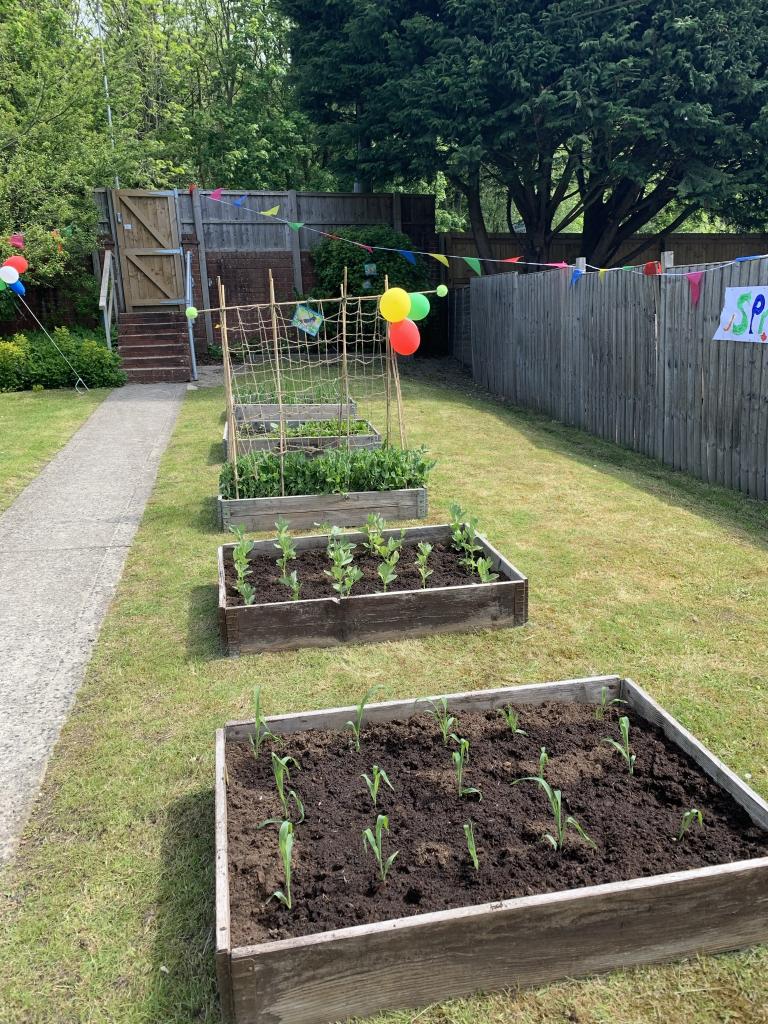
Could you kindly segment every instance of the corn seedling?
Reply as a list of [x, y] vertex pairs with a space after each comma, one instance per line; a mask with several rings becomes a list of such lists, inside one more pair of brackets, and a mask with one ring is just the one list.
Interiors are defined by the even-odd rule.
[[457, 724], [457, 719], [453, 716], [449, 714], [448, 709], [447, 699], [443, 697], [435, 701], [426, 701], [430, 708], [426, 713], [433, 717], [437, 723], [441, 733], [444, 745], [447, 746], [452, 733]]
[[353, 586], [361, 579], [363, 574], [359, 568], [352, 565], [353, 553], [355, 545], [348, 541], [343, 540], [343, 536], [336, 526], [334, 527], [329, 538], [327, 553], [332, 565], [331, 570], [324, 570], [325, 575], [329, 576], [333, 581], [333, 589], [337, 591], [342, 598], [348, 596]]
[[360, 737], [364, 711], [366, 704], [377, 691], [383, 688], [381, 684], [377, 684], [372, 687], [365, 693], [360, 702], [356, 707], [356, 713], [354, 721], [346, 721], [345, 728], [351, 729], [353, 733], [355, 749], [360, 752]]
[[395, 566], [399, 560], [400, 554], [399, 550], [395, 549], [387, 554], [382, 560], [378, 567], [377, 571], [383, 587], [383, 591], [386, 593], [389, 585], [398, 577], [395, 571]]
[[682, 840], [686, 832], [692, 827], [695, 822], [699, 827], [703, 827], [703, 814], [698, 808], [692, 807], [683, 814], [680, 827], [677, 838], [678, 841]]
[[602, 686], [600, 693], [600, 700], [595, 709], [595, 720], [602, 721], [605, 717], [606, 712], [611, 706], [622, 704], [627, 704], [627, 702], [618, 698], [608, 700], [608, 687]]
[[570, 828], [577, 832], [591, 846], [596, 849], [596, 844], [588, 835], [576, 819], [569, 815], [564, 817], [562, 805], [562, 792], [558, 789], [553, 789], [547, 781], [540, 776], [531, 776], [515, 780], [512, 785], [522, 782], [534, 782], [545, 791], [554, 820], [554, 834], [547, 832], [542, 837], [543, 841], [548, 842], [557, 852], [562, 850], [567, 830]]
[[474, 833], [473, 822], [471, 821], [463, 825], [463, 830], [465, 835], [468, 851], [475, 870], [479, 871], [479, 863]]
[[363, 545], [370, 555], [375, 556], [380, 554], [381, 547], [383, 546], [383, 531], [385, 527], [385, 522], [382, 516], [376, 513], [372, 513], [368, 515], [366, 523], [362, 530], [366, 538]]
[[420, 576], [423, 590], [427, 588], [427, 579], [433, 574], [433, 570], [427, 567], [427, 563], [429, 556], [433, 550], [433, 546], [427, 542], [420, 542], [417, 547], [416, 565]]
[[291, 590], [291, 599], [297, 602], [300, 598], [301, 585], [296, 570], [294, 570], [289, 574], [280, 576], [280, 583]]
[[544, 773], [550, 759], [545, 747], [540, 747], [539, 764], [539, 778], [544, 779]]
[[376, 807], [379, 790], [382, 782], [394, 793], [394, 788], [389, 779], [386, 772], [377, 765], [375, 763], [372, 767], [372, 778], [364, 773], [361, 776], [365, 782], [372, 800], [373, 806]]
[[254, 734], [250, 741], [254, 754], [257, 759], [260, 755], [262, 745], [266, 739], [278, 740], [275, 734], [270, 730], [260, 705], [260, 687], [256, 686], [253, 692], [253, 704], [255, 724]]
[[233, 548], [232, 557], [236, 575], [235, 590], [239, 593], [246, 605], [253, 605], [255, 598], [255, 591], [251, 584], [247, 582], [246, 576], [250, 568], [248, 556], [255, 542], [245, 539], [242, 527], [231, 527], [230, 529], [236, 539], [236, 543]]
[[281, 556], [276, 561], [281, 573], [281, 577], [288, 577], [288, 562], [296, 558], [296, 549], [288, 530], [288, 521], [281, 517], [276, 520], [275, 525], [277, 532], [277, 540], [274, 546], [281, 551]]
[[389, 821], [386, 815], [378, 814], [373, 831], [369, 827], [363, 831], [363, 847], [366, 848], [367, 842], [377, 862], [379, 873], [382, 883], [386, 882], [387, 875], [400, 851], [395, 851], [385, 861], [383, 857], [383, 830], [389, 831]]
[[482, 801], [482, 793], [478, 788], [472, 787], [464, 787], [463, 782], [464, 771], [469, 759], [470, 744], [468, 739], [458, 737], [456, 734], [452, 734], [450, 738], [459, 744], [459, 749], [452, 752], [451, 756], [454, 766], [457, 784], [457, 791], [460, 798], [466, 796], [476, 796]]
[[280, 826], [278, 838], [279, 850], [283, 866], [284, 878], [284, 889], [273, 892], [268, 899], [267, 903], [274, 898], [283, 904], [288, 910], [292, 909], [291, 877], [292, 873], [292, 856], [294, 837], [294, 828], [292, 822], [288, 820], [283, 820]]
[[636, 760], [636, 755], [631, 753], [629, 739], [630, 723], [628, 717], [622, 716], [619, 720], [619, 725], [621, 737], [621, 743], [609, 737], [603, 738], [603, 742], [607, 743], [617, 751], [623, 758], [627, 766], [630, 775], [634, 775], [634, 768]]
[[476, 529], [478, 521], [476, 517], [465, 518], [466, 514], [460, 506], [454, 503], [450, 506], [451, 520], [451, 533], [453, 546], [460, 554], [460, 564], [466, 568], [468, 572], [472, 573], [476, 570], [475, 555], [482, 551], [482, 547], [476, 540]]
[[499, 574], [491, 571], [492, 567], [492, 560], [486, 557], [476, 559], [475, 566], [482, 583], [489, 583], [493, 582], [499, 578]]
[[292, 765], [300, 771], [300, 765], [296, 759], [288, 755], [282, 758], [272, 751], [271, 757], [273, 773], [278, 794], [282, 806], [284, 818], [289, 818], [289, 809], [290, 801], [293, 800], [299, 813], [299, 823], [304, 820], [305, 815], [303, 803], [293, 788], [286, 791], [286, 782], [290, 781], [290, 766]]
[[528, 734], [525, 731], [519, 728], [519, 714], [509, 705], [499, 709], [499, 713], [503, 718], [507, 726], [513, 735], [520, 735], [525, 736]]

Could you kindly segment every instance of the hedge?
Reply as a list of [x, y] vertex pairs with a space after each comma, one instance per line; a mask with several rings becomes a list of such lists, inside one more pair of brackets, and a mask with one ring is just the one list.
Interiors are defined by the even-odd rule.
[[[10, 339], [0, 340], [0, 392], [63, 388], [72, 387], [79, 376], [88, 387], [116, 387], [125, 384], [126, 376], [120, 367], [120, 358], [116, 351], [110, 351], [104, 342], [89, 333], [61, 327], [51, 332], [56, 345], [42, 332], [15, 335]], [[74, 367], [74, 372], [66, 360]]]

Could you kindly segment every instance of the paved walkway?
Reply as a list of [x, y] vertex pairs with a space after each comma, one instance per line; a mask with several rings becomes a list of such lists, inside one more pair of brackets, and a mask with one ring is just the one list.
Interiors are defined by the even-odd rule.
[[11, 857], [35, 799], [51, 752], [80, 685], [92, 647], [123, 570], [124, 561], [155, 481], [158, 464], [172, 431], [186, 388], [184, 384], [129, 385], [113, 392], [0, 518], [0, 864]]

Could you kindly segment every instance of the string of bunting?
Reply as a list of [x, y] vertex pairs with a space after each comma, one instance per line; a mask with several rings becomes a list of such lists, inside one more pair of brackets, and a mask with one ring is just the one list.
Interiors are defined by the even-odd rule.
[[[482, 276], [482, 263], [509, 264], [571, 271], [569, 287], [574, 287], [587, 272], [597, 273], [600, 280], [607, 273], [628, 272], [650, 277], [684, 277], [688, 281], [692, 304], [696, 307], [700, 298], [703, 278], [706, 273], [734, 264], [768, 258], [768, 254], [736, 257], [730, 260], [699, 265], [705, 268], [698, 271], [664, 270], [659, 261], [648, 261], [643, 264], [604, 268], [588, 264], [586, 270], [573, 266], [565, 261], [549, 262], [538, 262], [526, 260], [521, 256], [502, 258], [484, 258], [415, 250], [406, 250], [378, 245], [370, 245], [313, 227], [302, 222], [288, 220], [279, 216], [280, 206], [274, 206], [263, 211], [246, 205], [247, 193], [230, 202], [223, 198], [223, 187], [218, 187], [207, 195], [210, 200], [271, 218], [297, 232], [303, 229], [333, 240], [344, 242], [362, 249], [371, 255], [374, 251], [395, 252], [415, 266], [417, 256], [429, 256], [446, 267], [450, 266], [450, 260], [460, 260], [478, 276]], [[190, 184], [190, 193], [198, 186]]]

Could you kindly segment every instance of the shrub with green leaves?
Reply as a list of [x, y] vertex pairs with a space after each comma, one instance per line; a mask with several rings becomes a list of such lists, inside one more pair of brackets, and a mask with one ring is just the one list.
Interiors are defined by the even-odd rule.
[[[385, 446], [377, 449], [333, 449], [313, 459], [301, 452], [289, 452], [284, 457], [285, 495], [324, 494], [341, 494], [357, 491], [383, 491], [426, 486], [429, 474], [435, 463], [428, 455], [425, 448], [404, 449]], [[261, 451], [242, 455], [237, 460], [240, 498], [275, 497], [281, 495], [279, 454]], [[222, 467], [220, 478], [220, 495], [226, 499], [236, 498], [234, 467], [230, 462]]]
[[[369, 291], [374, 294], [384, 291], [384, 277], [388, 277], [390, 287], [399, 286], [410, 292], [429, 288], [429, 277], [422, 257], [416, 257], [415, 265], [406, 260], [396, 251], [413, 249], [413, 244], [408, 236], [387, 225], [369, 225], [362, 227], [329, 228], [330, 234], [341, 234], [343, 238], [369, 245], [381, 246], [392, 251], [377, 250], [373, 257], [364, 249], [336, 239], [325, 239], [311, 251], [317, 285], [313, 290], [313, 295], [320, 297], [338, 296], [346, 268], [349, 295], [362, 295]], [[365, 275], [365, 266], [372, 263], [376, 264], [376, 276]]]
[[[120, 367], [120, 358], [115, 350], [110, 351], [104, 342], [93, 332], [60, 327], [50, 332], [57, 346], [55, 347], [42, 331], [19, 334], [0, 342], [0, 392], [27, 390], [40, 387], [48, 389], [73, 387], [79, 376], [88, 387], [117, 387], [125, 384], [126, 376]], [[66, 360], [75, 368], [73, 372]]]

